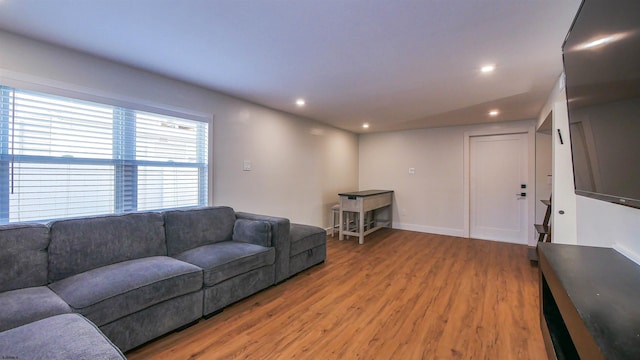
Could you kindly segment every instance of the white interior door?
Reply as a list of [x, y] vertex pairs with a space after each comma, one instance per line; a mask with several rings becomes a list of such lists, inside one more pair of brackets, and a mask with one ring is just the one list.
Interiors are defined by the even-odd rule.
[[[527, 181], [528, 177], [528, 134], [507, 134], [506, 135], [476, 136], [470, 138], [470, 194], [470, 237], [474, 238], [501, 241], [522, 244], [528, 244], [528, 218], [527, 197], [534, 194]], [[525, 184], [526, 188], [520, 186]], [[520, 194], [525, 192], [526, 196]]]

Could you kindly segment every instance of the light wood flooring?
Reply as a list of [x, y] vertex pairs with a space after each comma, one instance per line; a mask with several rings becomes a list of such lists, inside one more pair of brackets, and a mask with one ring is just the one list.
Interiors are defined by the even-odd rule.
[[222, 313], [179, 332], [168, 335], [127, 354], [128, 359], [439, 359], [545, 359], [546, 355], [539, 324], [537, 268], [528, 261], [526, 246], [396, 230], [383, 229], [366, 237], [364, 245], [358, 245], [356, 237], [343, 241], [328, 237], [328, 254], [326, 262], [225, 309]]

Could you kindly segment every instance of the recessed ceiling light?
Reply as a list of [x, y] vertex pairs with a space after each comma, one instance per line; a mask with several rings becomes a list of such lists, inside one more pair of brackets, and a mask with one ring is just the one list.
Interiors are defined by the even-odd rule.
[[497, 110], [492, 110], [488, 113], [490, 116], [494, 116], [494, 117], [498, 115], [499, 115], [499, 111]]
[[296, 105], [299, 106], [304, 106], [306, 103], [307, 102], [303, 99], [301, 98], [296, 100]]
[[487, 65], [485, 65], [481, 67], [481, 72], [484, 73], [490, 73], [494, 71], [495, 69], [495, 65], [491, 64]]
[[361, 126], [365, 129], [368, 129], [369, 127], [369, 123], [365, 123]]

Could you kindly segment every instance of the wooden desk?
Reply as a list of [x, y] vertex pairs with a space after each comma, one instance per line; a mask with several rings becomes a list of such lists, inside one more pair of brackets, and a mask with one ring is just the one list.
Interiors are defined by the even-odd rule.
[[604, 248], [546, 243], [538, 243], [538, 249], [540, 281], [541, 327], [549, 359], [640, 359], [640, 266], [610, 248]]
[[[364, 236], [369, 234], [383, 227], [392, 227], [392, 206], [393, 190], [367, 190], [363, 191], [344, 193], [340, 193], [340, 211], [339, 215], [340, 221], [339, 240], [343, 240], [345, 235], [359, 236], [359, 244], [364, 244]], [[345, 221], [345, 215], [350, 212], [357, 214], [357, 225], [355, 229], [351, 229], [349, 221]], [[387, 219], [379, 219], [378, 216], [382, 213], [381, 209], [386, 209]]]

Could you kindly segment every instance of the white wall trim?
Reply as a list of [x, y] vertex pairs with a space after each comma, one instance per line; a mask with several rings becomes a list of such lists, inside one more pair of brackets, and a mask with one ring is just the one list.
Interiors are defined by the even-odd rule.
[[114, 106], [120, 106], [142, 111], [156, 113], [168, 116], [180, 117], [212, 124], [213, 114], [202, 113], [187, 109], [167, 105], [139, 98], [135, 98], [128, 96], [69, 83], [0, 68], [0, 84], [8, 86], [33, 91], [46, 93], [59, 96], [69, 97], [81, 100], [101, 103]]
[[614, 243], [613, 249], [617, 251], [637, 264], [640, 265], [640, 254], [639, 254], [624, 246], [619, 244], [620, 243], [616, 243], [615, 245]]
[[[463, 237], [463, 230], [461, 229], [446, 228], [440, 227], [427, 226], [411, 224], [398, 223], [394, 223], [393, 229], [403, 230], [442, 235], [458, 237]], [[327, 236], [331, 236], [331, 227], [325, 228]], [[338, 231], [336, 228], [334, 236], [337, 240], [339, 231]]]
[[535, 221], [535, 200], [536, 196], [535, 181], [535, 126], [529, 126], [525, 127], [518, 127], [502, 129], [491, 129], [472, 131], [465, 131], [464, 136], [463, 165], [464, 169], [463, 193], [464, 205], [464, 228], [461, 236], [470, 238], [470, 138], [478, 136], [486, 136], [516, 134], [527, 134], [528, 148], [528, 185], [529, 183], [527, 203], [529, 228], [527, 232], [527, 241], [529, 246], [534, 246], [536, 242], [533, 225]]
[[394, 223], [393, 228], [396, 229], [413, 231], [425, 233], [430, 233], [435, 234], [452, 236], [459, 237], [464, 237], [464, 231], [461, 229], [448, 228], [428, 226], [410, 224], [402, 223]]

